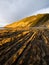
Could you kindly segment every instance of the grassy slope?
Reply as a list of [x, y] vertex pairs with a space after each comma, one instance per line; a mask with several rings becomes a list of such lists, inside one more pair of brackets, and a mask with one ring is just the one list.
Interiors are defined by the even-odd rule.
[[41, 22], [41, 19], [42, 21], [44, 17], [48, 15], [46, 14], [39, 14], [35, 16], [31, 16], [23, 19], [17, 22], [12, 23], [12, 24], [5, 26], [6, 27], [14, 27], [12, 28], [19, 27], [28, 27], [32, 26], [30, 27], [34, 26], [40, 22]]

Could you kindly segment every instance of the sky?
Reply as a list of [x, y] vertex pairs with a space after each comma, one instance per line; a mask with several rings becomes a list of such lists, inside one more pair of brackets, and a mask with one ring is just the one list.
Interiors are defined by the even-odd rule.
[[26, 17], [31, 15], [36, 14], [39, 12], [39, 13], [42, 12], [43, 9], [43, 12], [49, 12], [49, 0], [0, 0], [0, 27], [2, 27], [6, 25], [14, 22]]

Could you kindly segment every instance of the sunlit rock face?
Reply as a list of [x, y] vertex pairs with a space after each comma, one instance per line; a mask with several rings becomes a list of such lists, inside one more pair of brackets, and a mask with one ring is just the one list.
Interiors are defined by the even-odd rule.
[[11, 24], [4, 27], [4, 29], [0, 29], [0, 65], [49, 65], [49, 26], [48, 28], [49, 24], [49, 14], [39, 14], [37, 15], [28, 17], [21, 20], [17, 22]]

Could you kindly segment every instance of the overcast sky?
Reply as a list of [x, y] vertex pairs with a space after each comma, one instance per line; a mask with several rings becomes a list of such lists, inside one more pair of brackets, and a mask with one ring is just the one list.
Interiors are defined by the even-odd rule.
[[30, 15], [32, 15], [37, 11], [41, 9], [49, 8], [49, 0], [0, 0], [0, 28], [2, 26], [6, 26], [4, 25], [9, 24], [13, 22], [21, 19]]

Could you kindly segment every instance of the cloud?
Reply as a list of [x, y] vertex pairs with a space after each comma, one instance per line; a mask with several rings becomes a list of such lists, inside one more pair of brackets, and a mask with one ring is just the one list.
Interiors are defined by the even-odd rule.
[[45, 8], [49, 7], [49, 1], [47, 0], [0, 0], [0, 21], [1, 23], [0, 24], [3, 26], [7, 24], [9, 24], [13, 22], [21, 19], [28, 16], [34, 14], [32, 13], [43, 8]]
[[42, 9], [37, 11], [32, 14], [34, 15], [39, 14], [48, 13], [49, 15], [49, 8], [44, 8]]

